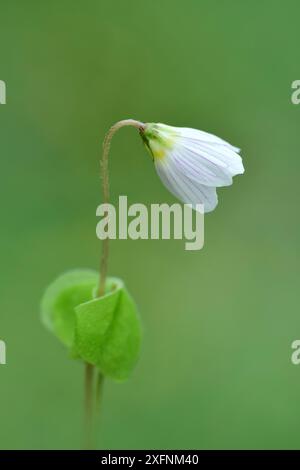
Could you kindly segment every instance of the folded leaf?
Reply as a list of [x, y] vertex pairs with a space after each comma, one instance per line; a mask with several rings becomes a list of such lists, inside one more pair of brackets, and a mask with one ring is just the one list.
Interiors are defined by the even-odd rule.
[[141, 329], [139, 317], [134, 303], [121, 280], [116, 278], [108, 278], [106, 285], [106, 294], [101, 297], [96, 297], [99, 278], [97, 272], [90, 270], [76, 270], [65, 273], [54, 281], [47, 289], [42, 301], [42, 319], [45, 326], [53, 332], [68, 348], [73, 358], [79, 358], [98, 367], [103, 374], [117, 380], [123, 380], [127, 378], [136, 363], [139, 353], [141, 338]]
[[116, 289], [103, 297], [80, 305], [75, 309], [77, 316], [74, 345], [76, 350], [83, 359], [95, 365], [106, 375], [120, 381], [126, 379], [135, 365], [139, 353], [141, 337], [141, 328], [135, 305], [124, 286], [119, 281]]
[[97, 272], [92, 270], [74, 270], [66, 272], [57, 278], [47, 289], [43, 297], [41, 305], [41, 314], [44, 325], [68, 347], [72, 346], [74, 340], [75, 322], [76, 321], [75, 310], [76, 306], [93, 298], [93, 291], [96, 287], [99, 280]]

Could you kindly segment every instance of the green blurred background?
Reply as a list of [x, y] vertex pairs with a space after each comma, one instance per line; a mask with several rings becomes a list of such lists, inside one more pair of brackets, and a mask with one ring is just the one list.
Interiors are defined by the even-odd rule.
[[[39, 303], [45, 287], [61, 272], [74, 267], [98, 268], [101, 245], [95, 234], [97, 205], [101, 203], [99, 159], [103, 135], [115, 121], [128, 117], [211, 131], [242, 148], [246, 172], [235, 180], [233, 187], [219, 190], [219, 208], [205, 218], [205, 246], [201, 252], [186, 252], [182, 241], [115, 241], [111, 243], [110, 274], [123, 278], [136, 300], [143, 320], [144, 336], [141, 358], [132, 378], [122, 385], [106, 381], [101, 427], [97, 442], [99, 448], [201, 448], [300, 448], [300, 368], [291, 364], [291, 341], [300, 338], [299, 291], [299, 126], [300, 106], [291, 105], [291, 82], [299, 78], [299, 1], [185, 0], [147, 1], [54, 0], [50, 2], [0, 0], [0, 78], [7, 83], [7, 105], [0, 107], [1, 177], [1, 229], [0, 336], [7, 344], [7, 366], [0, 366], [0, 449], [80, 448], [82, 440], [83, 366], [69, 360], [62, 346], [39, 323]], [[117, 202], [119, 193], [128, 195], [129, 203], [175, 202], [159, 180], [150, 159], [134, 129], [122, 129], [114, 140], [110, 161], [112, 201]]]

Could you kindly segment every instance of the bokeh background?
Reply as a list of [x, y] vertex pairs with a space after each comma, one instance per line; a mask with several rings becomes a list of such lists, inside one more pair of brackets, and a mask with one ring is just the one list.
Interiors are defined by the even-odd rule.
[[[39, 319], [39, 303], [46, 285], [66, 269], [77, 267], [98, 268], [101, 244], [95, 234], [97, 205], [101, 202], [99, 159], [103, 135], [116, 120], [129, 117], [203, 129], [214, 133], [241, 147], [247, 173], [235, 179], [234, 186], [219, 190], [219, 207], [205, 218], [205, 246], [201, 252], [186, 252], [182, 241], [112, 241], [109, 272], [124, 279], [137, 302], [143, 320], [144, 336], [141, 358], [130, 380], [124, 384], [106, 383], [97, 447], [114, 449], [161, 448], [233, 449], [248, 448], [300, 448], [300, 366], [291, 365], [291, 342], [300, 337], [299, 292], [299, 170], [299, 127], [300, 107], [291, 104], [291, 82], [299, 78], [299, 1], [179, 0], [146, 1], [54, 0], [50, 2], [1, 0], [0, 77], [7, 85], [7, 104], [0, 107], [1, 184], [1, 229], [0, 336], [7, 344], [7, 366], [0, 366], [0, 449], [80, 448], [82, 440], [83, 366], [70, 360], [60, 343], [43, 328]], [[110, 161], [112, 200], [117, 203], [119, 193], [128, 195], [129, 203], [175, 202], [156, 176], [151, 160], [134, 129], [123, 129], [114, 139]]]

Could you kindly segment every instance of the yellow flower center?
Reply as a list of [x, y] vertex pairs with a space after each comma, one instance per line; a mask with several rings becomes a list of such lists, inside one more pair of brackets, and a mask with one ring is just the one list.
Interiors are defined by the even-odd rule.
[[174, 133], [172, 133], [168, 126], [162, 126], [164, 125], [149, 123], [151, 124], [147, 124], [145, 130], [141, 132], [141, 135], [145, 144], [153, 158], [154, 159], [162, 159], [166, 157], [167, 152], [172, 149], [175, 141]]

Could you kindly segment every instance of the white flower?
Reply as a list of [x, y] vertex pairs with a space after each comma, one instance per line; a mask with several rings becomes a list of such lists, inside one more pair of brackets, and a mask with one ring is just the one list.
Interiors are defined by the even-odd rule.
[[231, 185], [233, 176], [244, 173], [244, 169], [241, 157], [238, 155], [239, 149], [231, 145], [225, 141], [211, 134], [196, 129], [172, 127], [159, 123], [148, 123], [140, 131], [143, 139], [153, 158], [156, 170], [164, 185], [181, 201], [194, 207], [198, 204], [204, 204], [204, 211], [209, 212], [215, 209], [218, 202], [216, 188], [218, 187]]

